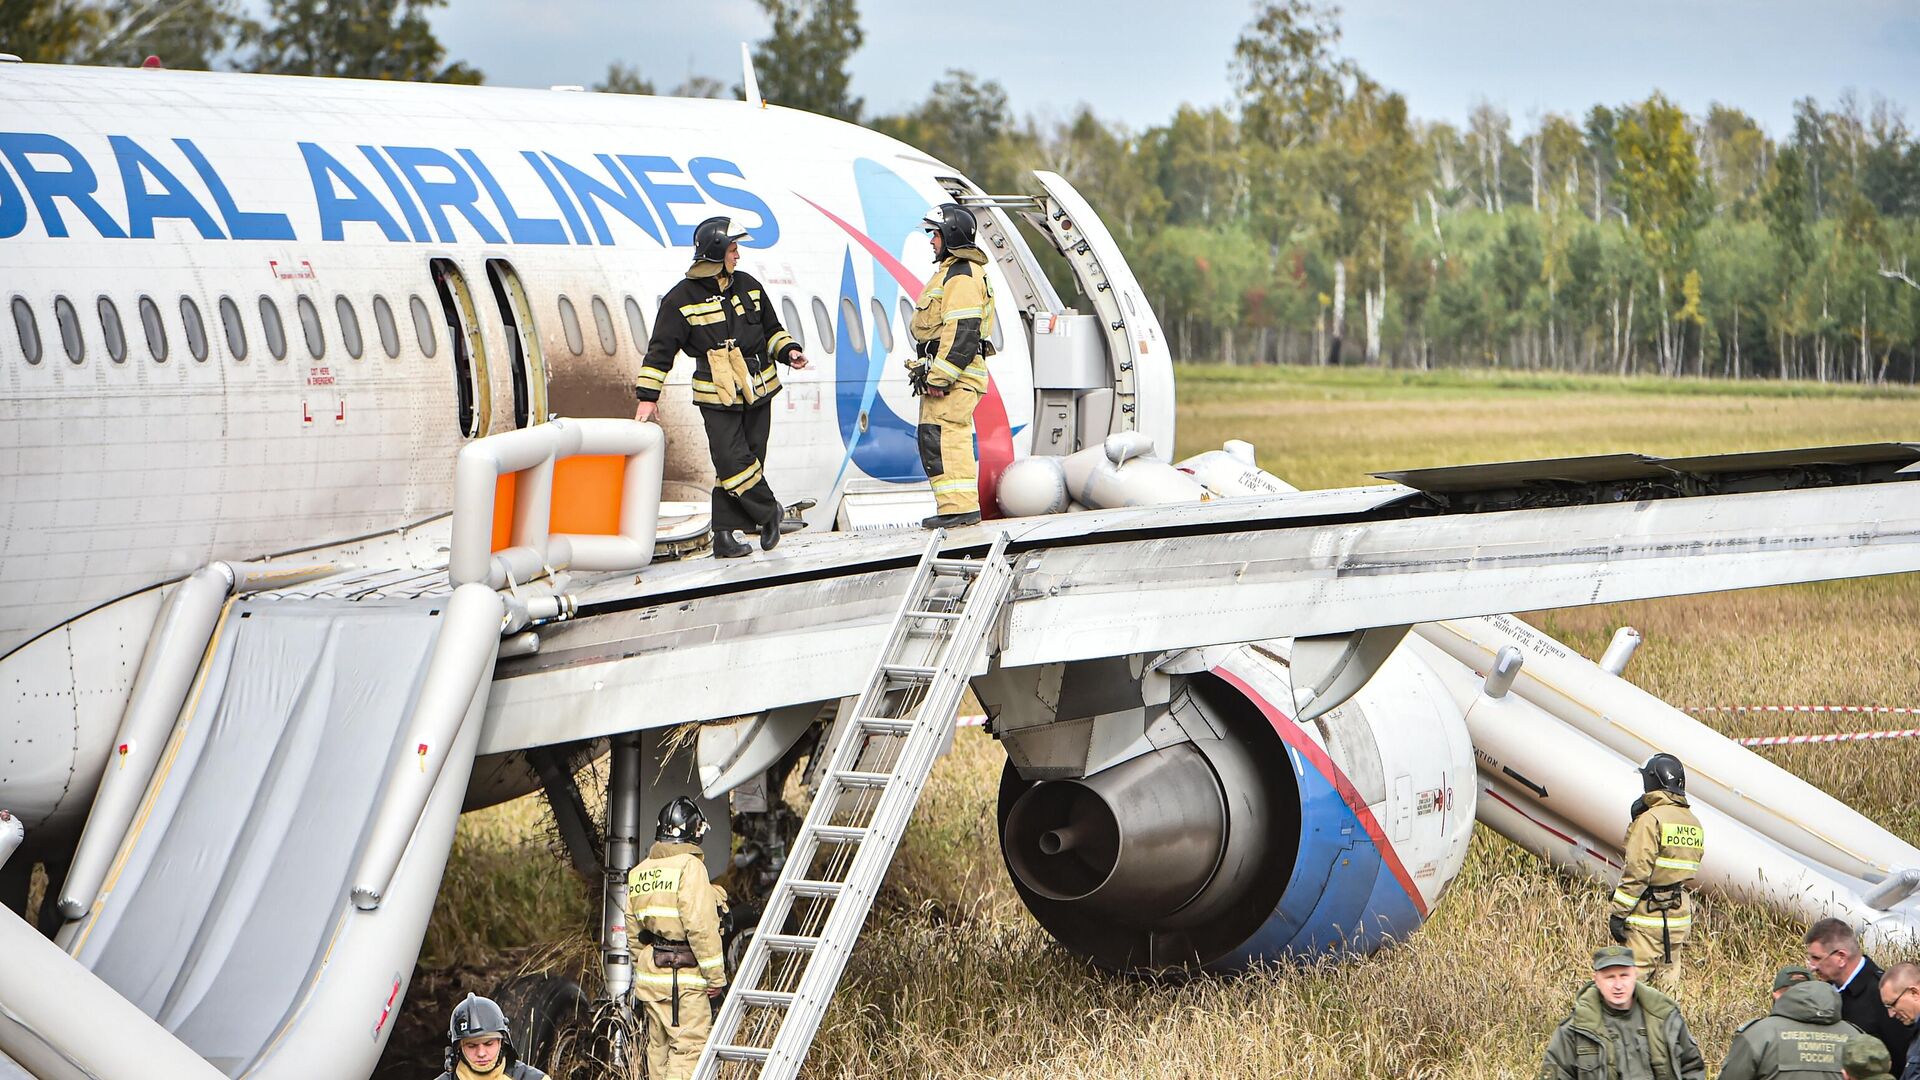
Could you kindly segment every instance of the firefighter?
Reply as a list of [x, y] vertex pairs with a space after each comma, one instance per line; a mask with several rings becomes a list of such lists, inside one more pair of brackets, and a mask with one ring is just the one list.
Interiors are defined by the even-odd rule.
[[773, 413], [768, 405], [781, 388], [776, 361], [802, 371], [809, 363], [799, 343], [782, 327], [761, 282], [738, 268], [738, 240], [747, 234], [728, 218], [714, 217], [700, 223], [694, 233], [694, 260], [685, 277], [663, 298], [635, 389], [637, 421], [652, 420], [664, 382], [680, 352], [694, 356], [693, 402], [700, 408], [717, 483], [712, 492], [713, 550], [718, 558], [738, 558], [752, 550], [733, 533], [736, 528], [757, 531], [763, 551], [778, 544], [784, 513], [763, 473]]
[[682, 1080], [691, 1076], [712, 1025], [711, 1000], [719, 998], [726, 984], [721, 922], [727, 904], [724, 892], [710, 882], [699, 844], [709, 827], [696, 803], [682, 795], [661, 809], [655, 839], [646, 859], [631, 871], [629, 925], [638, 925], [640, 948], [635, 959], [634, 994], [645, 1010], [648, 1074], [651, 1080]]
[[445, 1070], [437, 1080], [547, 1080], [545, 1073], [521, 1061], [510, 1039], [507, 1021], [502, 1010], [493, 1000], [470, 994], [453, 1009], [449, 1023], [449, 1045], [446, 1055]]
[[938, 268], [919, 297], [910, 329], [917, 346], [915, 358], [908, 362], [909, 378], [920, 401], [918, 440], [920, 456], [936, 500], [936, 513], [922, 520], [923, 528], [944, 528], [976, 524], [980, 519], [973, 413], [988, 384], [987, 361], [994, 348], [984, 335], [992, 323], [994, 301], [986, 273], [987, 257], [976, 244], [976, 221], [971, 211], [949, 202], [934, 208], [923, 221]]
[[1612, 896], [1611, 935], [1616, 942], [1632, 947], [1642, 978], [1672, 996], [1678, 996], [1681, 983], [1680, 957], [1692, 930], [1692, 907], [1687, 888], [1698, 873], [1704, 849], [1704, 833], [1685, 796], [1685, 772], [1681, 761], [1668, 753], [1653, 754], [1641, 769], [1645, 794], [1634, 803], [1626, 840], [1622, 877]]

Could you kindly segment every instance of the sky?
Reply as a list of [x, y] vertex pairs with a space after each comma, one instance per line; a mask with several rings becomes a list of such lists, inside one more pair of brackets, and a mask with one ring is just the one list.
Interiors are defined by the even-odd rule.
[[[1657, 88], [1697, 116], [1714, 100], [1743, 108], [1776, 137], [1790, 130], [1792, 101], [1810, 94], [1827, 105], [1849, 87], [1867, 104], [1876, 92], [1904, 107], [1920, 107], [1920, 7], [1907, 0], [1617, 0], [1601, 3], [1556, 0], [1351, 0], [1343, 5], [1344, 52], [1381, 84], [1405, 94], [1416, 118], [1460, 123], [1481, 99], [1508, 111], [1518, 132], [1548, 111], [1580, 116], [1593, 104], [1638, 101]], [[972, 0], [955, 16], [934, 5], [867, 1], [860, 6], [866, 40], [852, 61], [853, 93], [865, 98], [868, 114], [902, 111], [920, 101], [945, 68], [962, 67], [1004, 85], [1016, 114], [1065, 119], [1081, 103], [1136, 130], [1164, 122], [1182, 104], [1225, 104], [1231, 97], [1227, 64], [1234, 41], [1252, 14], [1249, 0], [1106, 0], [1096, 3], [1033, 0]], [[764, 37], [768, 25], [754, 0], [667, 4], [654, 0], [453, 0], [431, 17], [450, 54], [482, 68], [491, 83], [509, 85], [593, 84], [615, 59], [634, 65], [665, 91], [692, 73], [739, 82], [739, 43]]]

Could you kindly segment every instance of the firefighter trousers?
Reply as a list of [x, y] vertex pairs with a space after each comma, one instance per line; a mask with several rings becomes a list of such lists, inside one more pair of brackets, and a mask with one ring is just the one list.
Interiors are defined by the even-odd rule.
[[1683, 969], [1686, 959], [1685, 934], [1675, 935], [1678, 939], [1671, 942], [1670, 953], [1660, 929], [1630, 925], [1627, 929], [1627, 944], [1633, 951], [1639, 979], [1671, 997], [1679, 998], [1683, 983]]
[[696, 971], [682, 971], [678, 995], [679, 1024], [673, 1024], [674, 1002], [672, 998], [640, 1001], [645, 1016], [647, 1073], [648, 1080], [690, 1080], [711, 1030], [713, 1011], [703, 980]]
[[715, 530], [755, 529], [782, 516], [783, 511], [763, 473], [772, 420], [772, 410], [764, 403], [741, 410], [700, 408], [717, 481], [712, 493], [712, 517]]
[[921, 459], [936, 499], [937, 513], [944, 515], [979, 511], [976, 451], [973, 416], [981, 395], [970, 387], [954, 386], [943, 396], [923, 395], [920, 399], [918, 442]]

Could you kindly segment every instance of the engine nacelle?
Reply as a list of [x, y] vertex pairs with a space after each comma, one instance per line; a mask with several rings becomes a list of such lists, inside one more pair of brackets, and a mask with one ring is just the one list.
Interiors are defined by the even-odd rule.
[[1428, 665], [1406, 652], [1397, 653], [1353, 700], [1308, 725], [1293, 721], [1286, 642], [1232, 648], [1186, 675], [1159, 676], [1139, 660], [1121, 669], [1112, 661], [1039, 672], [1031, 689], [1008, 678], [983, 689], [1010, 757], [999, 795], [1003, 853], [1016, 889], [1039, 921], [1065, 946], [1107, 968], [1120, 971], [1235, 970], [1254, 962], [1336, 951], [1366, 953], [1418, 929], [1462, 864], [1474, 821], [1474, 762], [1462, 715]]

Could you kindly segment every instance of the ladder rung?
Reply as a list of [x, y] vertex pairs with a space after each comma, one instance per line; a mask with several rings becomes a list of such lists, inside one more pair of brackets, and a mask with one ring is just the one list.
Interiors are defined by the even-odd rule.
[[762, 944], [769, 950], [791, 953], [811, 953], [819, 946], [821, 938], [801, 935], [767, 934], [755, 934], [755, 941]]
[[843, 770], [831, 774], [833, 779], [848, 788], [882, 788], [888, 785], [893, 778], [892, 774], [884, 773]]
[[814, 898], [838, 898], [844, 889], [844, 883], [811, 879], [799, 879], [791, 882], [791, 891], [798, 896]]
[[911, 719], [875, 717], [863, 717], [859, 721], [862, 731], [871, 734], [880, 735], [903, 736], [911, 734], [917, 723]]
[[797, 994], [793, 993], [745, 988], [740, 988], [730, 992], [745, 1006], [765, 1008], [789, 1008], [797, 999]]
[[843, 826], [823, 826], [814, 826], [811, 831], [818, 839], [841, 844], [859, 843], [865, 841], [872, 832], [866, 828]]
[[935, 573], [948, 573], [970, 575], [977, 575], [982, 568], [982, 564], [974, 561], [955, 559], [940, 559], [936, 558], [930, 563]]
[[715, 1056], [725, 1061], [762, 1063], [770, 1060], [772, 1052], [771, 1048], [754, 1047], [734, 1044], [714, 1044], [713, 1049]]
[[961, 612], [953, 612], [922, 610], [917, 610], [909, 613], [911, 617], [944, 620], [958, 620], [961, 616]]
[[939, 669], [935, 667], [891, 664], [886, 664], [883, 669], [888, 677], [907, 680], [930, 680], [938, 674]]

